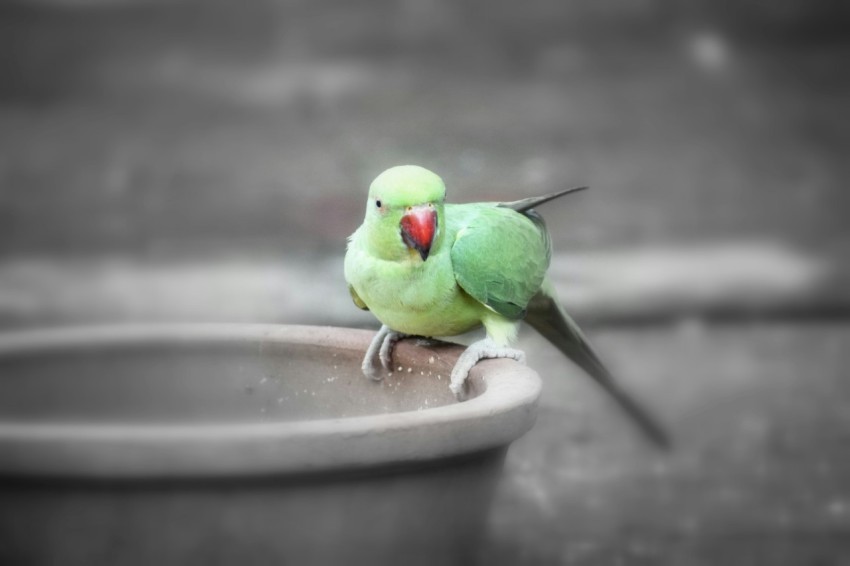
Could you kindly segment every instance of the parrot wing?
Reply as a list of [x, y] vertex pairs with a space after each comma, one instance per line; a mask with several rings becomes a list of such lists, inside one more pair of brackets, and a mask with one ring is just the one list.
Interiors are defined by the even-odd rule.
[[349, 292], [354, 303], [357, 307], [363, 310], [370, 310], [366, 304], [360, 297], [352, 286], [349, 283], [348, 288]]
[[455, 234], [451, 252], [451, 257], [455, 277], [461, 288], [471, 296], [492, 310], [511, 320], [517, 320], [525, 316], [525, 309], [530, 299], [538, 290], [543, 280], [550, 258], [549, 241], [539, 217], [518, 213], [508, 208], [487, 204], [466, 204], [462, 205], [446, 205], [446, 214], [450, 224], [450, 232]]

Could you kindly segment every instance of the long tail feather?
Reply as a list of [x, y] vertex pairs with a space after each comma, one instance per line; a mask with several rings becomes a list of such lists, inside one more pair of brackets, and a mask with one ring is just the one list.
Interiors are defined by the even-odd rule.
[[497, 206], [509, 208], [521, 213], [525, 212], [535, 207], [565, 195], [587, 189], [586, 185], [567, 189], [536, 197], [532, 197], [510, 202], [501, 203]]
[[621, 387], [605, 367], [594, 350], [577, 325], [564, 310], [555, 298], [551, 284], [546, 280], [542, 289], [532, 299], [528, 306], [527, 322], [596, 381], [621, 407], [639, 426], [649, 439], [662, 448], [668, 448], [672, 445], [669, 436], [650, 414]]

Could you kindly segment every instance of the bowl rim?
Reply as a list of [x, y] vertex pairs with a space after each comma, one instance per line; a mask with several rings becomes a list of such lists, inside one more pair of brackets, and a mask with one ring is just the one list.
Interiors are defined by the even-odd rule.
[[[469, 378], [485, 383], [482, 393], [463, 402], [410, 411], [289, 422], [211, 423], [172, 424], [28, 423], [0, 419], [0, 476], [53, 477], [105, 479], [258, 476], [307, 473], [399, 465], [467, 455], [509, 445], [533, 426], [542, 383], [533, 369], [509, 359], [484, 360], [474, 367]], [[224, 323], [135, 323], [36, 329], [0, 333], [0, 357], [94, 347], [167, 343], [254, 342], [326, 347], [363, 354], [374, 334], [366, 330], [325, 326]], [[463, 351], [457, 346], [454, 356]]]

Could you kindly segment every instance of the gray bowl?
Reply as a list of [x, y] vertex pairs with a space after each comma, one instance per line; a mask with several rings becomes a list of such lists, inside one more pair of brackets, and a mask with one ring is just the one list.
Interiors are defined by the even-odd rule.
[[247, 325], [136, 325], [66, 329], [0, 334], [0, 564], [325, 564], [466, 563], [475, 551], [508, 445], [533, 425], [541, 383], [535, 372], [510, 360], [487, 360], [475, 366], [470, 378], [471, 399], [457, 404], [448, 388], [448, 374], [462, 348], [448, 344], [424, 348], [404, 340], [396, 346], [394, 373], [382, 382], [369, 381], [359, 372], [360, 361], [373, 333], [339, 328]]

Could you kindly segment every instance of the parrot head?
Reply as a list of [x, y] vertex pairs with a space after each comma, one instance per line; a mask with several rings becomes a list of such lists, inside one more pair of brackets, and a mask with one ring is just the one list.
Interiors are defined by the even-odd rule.
[[397, 259], [417, 253], [422, 261], [426, 261], [439, 239], [445, 192], [445, 187], [441, 178], [429, 170], [417, 166], [407, 165], [390, 168], [379, 175], [370, 186], [366, 217], [366, 222], [371, 244], [382, 257]]

